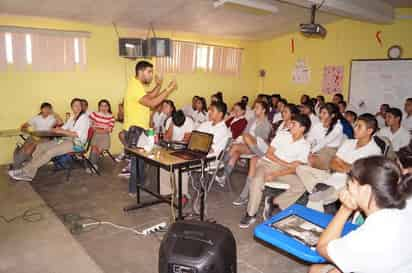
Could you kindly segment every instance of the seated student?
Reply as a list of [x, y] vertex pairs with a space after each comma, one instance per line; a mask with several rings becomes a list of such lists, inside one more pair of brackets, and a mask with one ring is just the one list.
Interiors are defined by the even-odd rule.
[[172, 120], [172, 116], [175, 111], [176, 113], [176, 108], [174, 102], [171, 100], [164, 100], [162, 103], [162, 112], [165, 118], [164, 117], [164, 121], [161, 127], [160, 128], [161, 132], [164, 133], [167, 131], [170, 125]]
[[282, 97], [278, 94], [273, 94], [271, 97], [269, 111], [268, 117], [269, 121], [273, 121], [273, 118], [275, 114], [276, 114], [278, 110], [277, 106], [281, 98]]
[[301, 105], [301, 113], [308, 116], [310, 118], [312, 126], [313, 126], [321, 121], [319, 119], [316, 115], [314, 111], [314, 108], [311, 102], [307, 102], [307, 103]]
[[214, 93], [216, 94], [211, 95], [211, 103], [216, 102], [224, 102], [223, 97], [223, 93], [219, 91], [220, 92]]
[[[32, 118], [21, 126], [21, 130], [27, 130], [31, 129], [37, 131], [46, 131], [51, 129], [56, 126], [62, 126], [63, 122], [62, 118], [56, 113], [53, 112], [52, 104], [45, 102], [40, 105], [40, 113]], [[23, 162], [30, 159], [31, 156], [35, 149], [38, 142], [35, 141], [30, 137], [24, 144], [20, 150], [15, 152], [12, 167], [12, 169], [16, 169], [21, 167]]]
[[48, 141], [43, 143], [38, 144], [34, 152], [31, 160], [21, 169], [11, 170], [8, 172], [9, 176], [15, 180], [32, 181], [37, 173], [38, 168], [48, 163], [53, 158], [57, 156], [72, 152], [76, 149], [86, 144], [90, 122], [88, 117], [82, 110], [81, 103], [81, 99], [76, 98], [71, 101], [71, 106], [73, 114], [71, 118], [60, 128], [55, 128], [51, 130], [56, 133], [66, 135], [61, 139]]
[[412, 98], [407, 98], [405, 102], [404, 108], [405, 114], [406, 112], [406, 117], [403, 119], [402, 126], [406, 129], [411, 133], [412, 133]]
[[309, 157], [309, 165], [318, 169], [328, 169], [330, 161], [335, 155], [338, 148], [342, 143], [345, 138], [342, 126], [338, 119], [339, 113], [338, 107], [332, 103], [326, 103], [320, 110], [320, 122], [312, 126], [308, 134], [307, 139], [311, 146], [311, 153]]
[[[310, 267], [309, 273], [339, 273], [343, 272], [366, 273], [401, 273], [412, 272], [412, 245], [409, 238], [412, 236], [411, 221], [412, 202], [411, 198], [412, 190], [412, 176], [402, 176], [399, 166], [394, 162], [381, 156], [375, 156], [357, 160], [352, 166], [346, 188], [340, 193], [339, 198], [342, 204], [338, 212], [320, 237], [317, 246], [317, 252], [327, 260], [330, 264], [315, 264]], [[356, 210], [362, 211], [367, 217], [362, 226], [343, 237], [341, 235], [344, 225]]]
[[229, 118], [225, 121], [227, 127], [231, 130], [232, 134], [232, 139], [236, 139], [242, 134], [246, 127], [248, 123], [248, 122], [245, 117], [246, 108], [245, 104], [239, 102], [234, 105], [234, 106]]
[[316, 98], [316, 103], [314, 108], [315, 112], [316, 115], [319, 116], [321, 107], [325, 105], [325, 97], [321, 95], [318, 95]]
[[338, 104], [339, 110], [342, 116], [344, 116], [345, 112], [346, 112], [347, 104], [345, 101], [342, 101], [338, 102]]
[[[267, 118], [268, 105], [262, 101], [257, 101], [255, 104], [255, 111], [256, 119], [249, 123], [243, 135], [234, 141], [228, 154], [225, 155], [224, 160], [225, 164], [224, 171], [222, 176], [217, 176], [216, 179], [220, 184], [224, 184], [226, 178], [230, 177], [236, 163], [242, 155], [256, 154], [264, 155], [267, 151], [271, 126]], [[249, 180], [247, 179], [246, 183], [239, 197], [232, 203], [236, 206], [239, 206], [247, 202], [249, 186], [248, 185]]]
[[339, 93], [335, 93], [332, 98], [332, 103], [336, 104], [338, 107], [338, 103], [344, 100], [344, 99], [343, 95]]
[[211, 149], [210, 154], [213, 155], [219, 155], [220, 152], [222, 152], [226, 145], [228, 140], [231, 136], [231, 132], [227, 127], [224, 121], [224, 116], [227, 111], [227, 107], [225, 103], [220, 101], [212, 102], [209, 110], [209, 114], [210, 120], [203, 123], [197, 128], [197, 131], [208, 133], [213, 135], [213, 140]]
[[302, 94], [300, 98], [300, 105], [306, 104], [306, 103], [310, 102], [310, 97], [306, 94]]
[[192, 103], [183, 107], [182, 110], [184, 112], [185, 116], [193, 118], [194, 111], [196, 110], [196, 104], [199, 98], [199, 96], [193, 96], [192, 101]]
[[188, 143], [192, 132], [194, 128], [194, 123], [191, 118], [185, 116], [184, 112], [181, 110], [177, 110], [179, 111], [175, 111], [172, 115], [172, 120], [171, 124], [165, 134], [165, 140], [171, 141], [182, 142]]
[[378, 122], [378, 126], [379, 128], [383, 128], [383, 127], [387, 126], [385, 121], [386, 117], [386, 113], [388, 109], [389, 111], [390, 106], [387, 104], [382, 104], [381, 106], [380, 104], [380, 108], [379, 112], [376, 113], [375, 116]]
[[348, 110], [347, 110], [344, 115], [344, 117], [351, 125], [353, 128], [355, 125], [355, 123], [357, 119], [357, 115], [354, 111]]
[[195, 128], [197, 127], [202, 123], [208, 120], [208, 113], [206, 101], [204, 97], [199, 97], [196, 102], [195, 109], [192, 115], [192, 120], [193, 118]]
[[304, 134], [308, 132], [311, 126], [309, 118], [304, 115], [298, 114], [293, 116], [290, 126], [290, 132], [283, 132], [279, 134], [273, 139], [269, 148], [264, 158], [258, 160], [255, 173], [249, 187], [249, 197], [246, 214], [240, 221], [240, 228], [248, 228], [251, 224], [255, 222], [257, 213], [260, 205], [263, 194], [264, 183], [270, 181], [277, 181], [286, 183], [290, 185], [290, 189], [278, 196], [276, 200], [280, 208], [285, 209], [296, 201], [304, 191], [303, 186], [294, 172], [299, 165], [307, 163], [307, 159], [310, 151], [310, 144], [304, 139]]
[[[111, 140], [110, 135], [114, 127], [115, 121], [111, 110], [111, 106], [108, 100], [103, 99], [98, 102], [98, 112], [92, 112], [89, 117], [91, 121], [91, 126], [93, 129], [94, 133], [90, 143], [91, 147], [89, 159], [97, 171], [98, 167], [97, 163], [103, 151], [110, 149]], [[86, 170], [90, 173], [90, 168]]]
[[273, 125], [273, 130], [271, 134], [270, 138], [272, 138], [281, 132], [289, 131], [289, 126], [293, 116], [299, 114], [299, 110], [295, 104], [294, 104], [289, 103], [284, 106], [281, 114], [282, 118], [281, 120], [274, 124]]
[[277, 111], [275, 115], [273, 117], [271, 121], [274, 124], [282, 120], [282, 113], [285, 106], [286, 105], [288, 104], [287, 100], [283, 98], [281, 98], [278, 103], [277, 106]]
[[[157, 106], [156, 107], [152, 113], [151, 118], [150, 125], [151, 123], [151, 129], [152, 127], [155, 131], [155, 133], [160, 133], [161, 129], [164, 124], [166, 117], [166, 116], [162, 111], [162, 105], [163, 105], [162, 103]], [[164, 133], [163, 131], [162, 133]]]
[[[349, 172], [353, 163], [358, 159], [374, 155], [380, 155], [382, 152], [375, 142], [372, 138], [377, 129], [377, 121], [373, 114], [366, 113], [359, 116], [355, 128], [355, 139], [347, 139], [339, 148], [336, 154], [332, 159], [330, 163], [330, 171], [317, 169], [307, 165], [302, 165], [297, 168], [296, 172], [309, 193], [313, 193], [317, 184], [321, 183], [327, 185], [327, 192], [322, 195], [320, 194], [314, 195], [311, 200], [315, 200], [319, 196], [331, 196], [330, 200], [333, 200], [337, 193], [345, 184], [347, 177], [347, 172]], [[323, 211], [323, 200], [317, 200], [318, 202], [311, 207]]]
[[387, 126], [380, 129], [377, 133], [378, 136], [386, 137], [391, 141], [393, 149], [396, 152], [410, 143], [411, 138], [411, 134], [406, 129], [401, 126], [402, 116], [402, 111], [397, 108], [390, 108], [386, 113], [386, 122]]
[[254, 109], [252, 108], [248, 105], [249, 101], [249, 97], [247, 96], [242, 96], [241, 98], [241, 102], [245, 104], [246, 106], [246, 112], [245, 116], [248, 121], [248, 122], [254, 119], [255, 118], [254, 114]]

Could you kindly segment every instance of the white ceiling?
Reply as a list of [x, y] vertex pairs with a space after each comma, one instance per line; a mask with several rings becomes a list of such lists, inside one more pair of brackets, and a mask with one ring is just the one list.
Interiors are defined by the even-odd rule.
[[[146, 29], [152, 21], [156, 30], [179, 31], [220, 36], [253, 39], [266, 38], [298, 30], [298, 24], [309, 20], [310, 10], [272, 0], [263, 0], [275, 4], [279, 10], [276, 14], [260, 13], [231, 6], [225, 6], [217, 8], [213, 7], [213, 0], [100, 0], [18, 0], [0, 0], [0, 9], [2, 13], [33, 16], [41, 16], [102, 24], [110, 24], [114, 22], [119, 26]], [[339, 19], [340, 17], [320, 12], [315, 20], [320, 23], [328, 23]], [[387, 2], [402, 6], [406, 5], [412, 1], [402, 0], [388, 0]]]

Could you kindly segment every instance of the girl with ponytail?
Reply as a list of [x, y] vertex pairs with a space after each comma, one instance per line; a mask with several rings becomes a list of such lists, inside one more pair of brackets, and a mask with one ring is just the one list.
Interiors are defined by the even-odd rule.
[[[320, 238], [316, 250], [332, 264], [328, 265], [314, 265], [310, 268], [309, 273], [324, 272], [385, 273], [401, 273], [412, 272], [412, 246], [411, 242], [412, 234], [412, 202], [411, 198], [412, 190], [412, 178], [410, 174], [403, 175], [398, 164], [382, 156], [373, 156], [357, 160], [352, 166], [346, 188], [340, 194], [341, 207]], [[356, 210], [363, 212], [367, 217], [363, 225], [356, 230], [343, 237], [341, 235], [344, 224]]]

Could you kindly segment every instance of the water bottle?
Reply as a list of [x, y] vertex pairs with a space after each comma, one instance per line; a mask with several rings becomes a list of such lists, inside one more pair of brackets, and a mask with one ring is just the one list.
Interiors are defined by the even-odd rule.
[[144, 150], [149, 153], [150, 152], [151, 152], [154, 147], [155, 143], [155, 133], [153, 129], [151, 127], [147, 132], [148, 138], [148, 143], [144, 146]]

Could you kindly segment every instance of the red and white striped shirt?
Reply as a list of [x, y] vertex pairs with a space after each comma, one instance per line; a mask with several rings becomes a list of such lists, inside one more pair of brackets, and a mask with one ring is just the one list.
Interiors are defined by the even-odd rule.
[[89, 116], [90, 120], [92, 121], [93, 127], [105, 129], [113, 129], [115, 122], [115, 120], [112, 114], [107, 113], [107, 114], [100, 112], [92, 112]]

